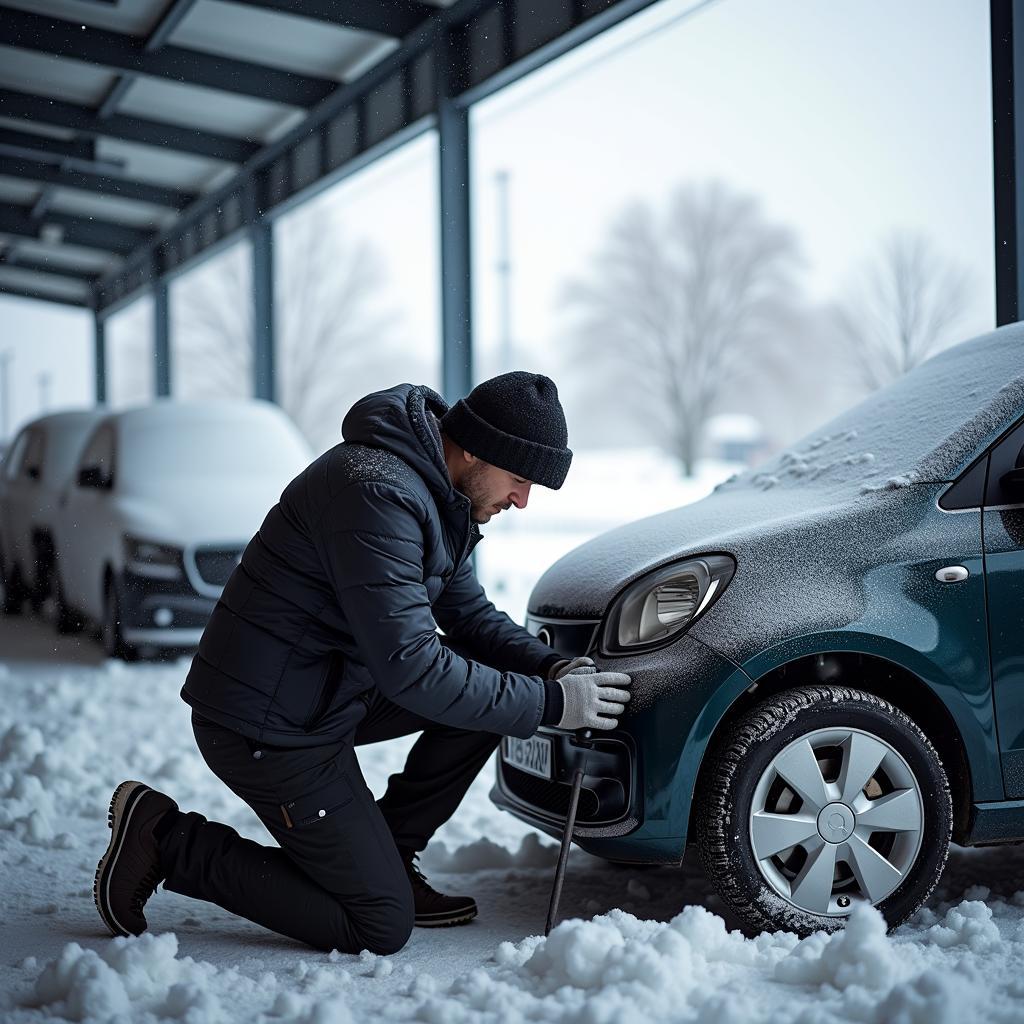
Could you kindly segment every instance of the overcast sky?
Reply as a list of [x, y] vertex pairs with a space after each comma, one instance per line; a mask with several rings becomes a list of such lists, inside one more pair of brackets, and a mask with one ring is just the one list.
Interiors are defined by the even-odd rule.
[[[926, 231], [945, 255], [971, 271], [974, 299], [959, 328], [965, 337], [994, 326], [990, 68], [987, 0], [722, 0], [706, 4], [666, 0], [475, 108], [473, 118], [475, 324], [481, 374], [501, 368], [491, 360], [497, 341], [498, 171], [508, 172], [513, 337], [539, 370], [558, 367], [566, 325], [557, 300], [566, 277], [586, 268], [617, 210], [635, 197], [662, 206], [676, 184], [715, 177], [760, 199], [767, 218], [794, 229], [804, 254], [802, 285], [807, 302], [826, 302], [838, 292], [894, 227]], [[321, 194], [300, 216], [316, 215], [335, 230], [374, 242], [383, 259], [402, 346], [439, 366], [436, 136], [429, 132], [375, 166]], [[87, 313], [0, 297], [0, 351], [13, 350], [13, 408], [7, 426], [39, 413], [41, 400], [55, 406], [89, 401], [93, 381], [91, 319]], [[136, 306], [110, 322], [113, 394], [126, 399], [153, 379], [148, 368], [118, 366], [120, 353], [148, 345], [148, 311]], [[404, 380], [402, 360], [380, 363], [380, 387]], [[339, 381], [339, 415], [355, 399]]]

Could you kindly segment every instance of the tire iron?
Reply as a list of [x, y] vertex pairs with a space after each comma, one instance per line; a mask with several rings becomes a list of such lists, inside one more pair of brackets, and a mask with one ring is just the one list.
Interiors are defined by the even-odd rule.
[[[544, 934], [546, 937], [550, 932], [556, 917], [561, 893], [569, 850], [572, 842], [580, 793], [586, 766], [585, 754], [574, 775], [567, 816], [550, 899]], [[577, 745], [589, 747], [592, 735], [589, 729], [576, 731]]]

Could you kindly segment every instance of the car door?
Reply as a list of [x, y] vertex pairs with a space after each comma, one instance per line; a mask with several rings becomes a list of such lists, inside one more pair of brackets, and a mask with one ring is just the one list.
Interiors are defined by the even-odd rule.
[[63, 517], [64, 526], [59, 554], [62, 582], [68, 599], [72, 606], [95, 618], [102, 613], [102, 552], [106, 548], [111, 490], [114, 478], [114, 430], [110, 424], [102, 424], [96, 431], [83, 452], [69, 490], [68, 506]]
[[1023, 419], [993, 450], [990, 456], [983, 514], [983, 528], [992, 678], [1005, 789], [1007, 799], [1024, 798], [1024, 485], [1009, 475], [1015, 469], [1020, 471], [1018, 478], [1024, 476], [1024, 423]]

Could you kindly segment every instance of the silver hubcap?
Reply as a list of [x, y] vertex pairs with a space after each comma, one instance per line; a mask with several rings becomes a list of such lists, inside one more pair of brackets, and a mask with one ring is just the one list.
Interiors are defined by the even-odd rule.
[[859, 729], [817, 729], [789, 743], [775, 756], [759, 779], [752, 803], [749, 824], [750, 844], [762, 875], [776, 893], [803, 911], [821, 915], [848, 915], [852, 897], [877, 904], [897, 888], [913, 864], [920, 849], [923, 820], [923, 805], [917, 780], [901, 755], [887, 741]]

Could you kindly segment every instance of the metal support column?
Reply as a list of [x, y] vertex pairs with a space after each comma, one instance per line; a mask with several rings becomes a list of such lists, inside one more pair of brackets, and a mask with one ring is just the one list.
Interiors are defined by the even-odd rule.
[[97, 405], [105, 404], [107, 400], [106, 349], [105, 330], [105, 320], [98, 312], [94, 310], [94, 341], [95, 363], [95, 401]]
[[169, 396], [171, 392], [169, 297], [168, 283], [166, 278], [158, 277], [153, 287], [154, 305], [155, 379], [155, 392], [157, 396]]
[[252, 255], [253, 323], [253, 394], [258, 398], [276, 402], [275, 369], [274, 277], [273, 226], [271, 222], [260, 217], [251, 228]]
[[995, 232], [996, 326], [1017, 321], [1021, 315], [1021, 297], [1024, 292], [1024, 208], [1024, 177], [1017, 172], [1024, 167], [1024, 0], [990, 0], [992, 86]]
[[437, 112], [439, 156], [442, 317], [442, 389], [445, 399], [451, 404], [472, 390], [472, 343], [470, 233], [470, 133], [468, 107], [460, 106], [452, 97], [458, 93], [457, 73], [466, 64], [459, 60], [459, 47], [452, 33], [443, 33], [437, 45], [438, 108]]

